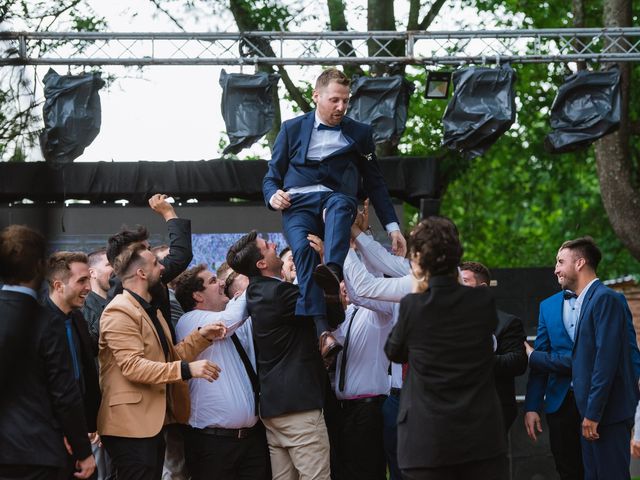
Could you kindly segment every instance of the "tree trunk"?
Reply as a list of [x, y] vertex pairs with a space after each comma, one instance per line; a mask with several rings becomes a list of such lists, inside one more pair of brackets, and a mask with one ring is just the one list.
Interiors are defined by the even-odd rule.
[[[602, 199], [613, 230], [634, 257], [640, 261], [640, 191], [636, 190], [633, 183], [630, 143], [629, 108], [631, 77], [630, 64], [621, 61], [618, 65], [622, 76], [621, 80], [622, 106], [620, 129], [596, 142], [596, 161]], [[604, 27], [626, 27], [631, 26], [631, 0], [606, 0], [604, 6]]]

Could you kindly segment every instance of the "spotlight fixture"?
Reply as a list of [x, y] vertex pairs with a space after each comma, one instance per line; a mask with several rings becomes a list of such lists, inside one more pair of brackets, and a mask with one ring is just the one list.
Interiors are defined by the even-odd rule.
[[449, 89], [450, 81], [451, 83], [452, 72], [441, 71], [439, 72], [429, 71], [427, 77], [425, 93], [425, 98], [430, 99], [444, 99], [448, 98]]

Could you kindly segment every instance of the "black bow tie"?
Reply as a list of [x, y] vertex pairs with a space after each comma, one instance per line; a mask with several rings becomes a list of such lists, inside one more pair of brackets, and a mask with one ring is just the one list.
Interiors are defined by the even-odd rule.
[[339, 131], [340, 131], [342, 127], [341, 126], [340, 124], [335, 126], [330, 126], [320, 123], [319, 123], [318, 127], [318, 131], [322, 130]]
[[564, 290], [563, 293], [564, 300], [568, 300], [572, 298], [573, 298], [577, 299], [578, 295], [574, 292], [570, 290]]

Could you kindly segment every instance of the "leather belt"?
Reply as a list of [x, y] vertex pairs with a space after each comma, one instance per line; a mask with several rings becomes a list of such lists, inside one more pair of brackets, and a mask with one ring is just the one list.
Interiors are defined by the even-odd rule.
[[239, 439], [243, 439], [248, 437], [256, 432], [259, 428], [259, 423], [250, 428], [236, 429], [230, 429], [214, 427], [206, 427], [202, 429], [196, 429], [203, 433], [209, 435]]
[[338, 403], [341, 408], [346, 408], [361, 404], [376, 403], [382, 403], [388, 397], [385, 395], [379, 395], [375, 396], [369, 397], [350, 399], [338, 400]]

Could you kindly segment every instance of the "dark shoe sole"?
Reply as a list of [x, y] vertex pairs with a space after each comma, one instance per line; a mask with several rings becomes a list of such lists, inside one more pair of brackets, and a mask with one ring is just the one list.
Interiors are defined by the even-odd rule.
[[340, 290], [340, 279], [324, 264], [319, 264], [316, 268], [313, 274], [314, 280], [327, 296], [335, 297], [339, 298]]

